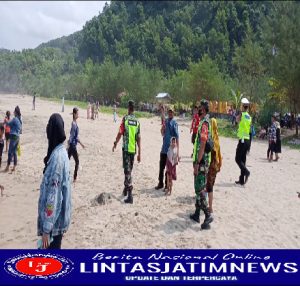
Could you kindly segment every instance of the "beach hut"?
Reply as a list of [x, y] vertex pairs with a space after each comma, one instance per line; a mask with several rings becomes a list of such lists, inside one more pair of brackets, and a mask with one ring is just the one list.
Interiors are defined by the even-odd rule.
[[169, 93], [168, 93], [162, 92], [164, 93], [158, 93], [156, 97], [156, 99], [158, 103], [167, 104], [171, 102], [171, 97]]

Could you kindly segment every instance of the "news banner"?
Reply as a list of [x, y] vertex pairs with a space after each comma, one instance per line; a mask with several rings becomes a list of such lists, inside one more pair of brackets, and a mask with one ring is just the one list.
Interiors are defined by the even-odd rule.
[[24, 250], [0, 250], [0, 285], [300, 285], [299, 267], [300, 263], [300, 250], [178, 250], [114, 250], [62, 250], [58, 251]]

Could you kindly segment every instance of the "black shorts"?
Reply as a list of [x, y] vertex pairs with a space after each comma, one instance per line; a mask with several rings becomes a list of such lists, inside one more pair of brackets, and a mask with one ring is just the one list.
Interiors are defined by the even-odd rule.
[[8, 140], [9, 140], [10, 133], [5, 133], [5, 139]]
[[192, 142], [193, 145], [195, 142], [195, 141], [197, 134], [194, 134], [193, 132], [191, 140]]

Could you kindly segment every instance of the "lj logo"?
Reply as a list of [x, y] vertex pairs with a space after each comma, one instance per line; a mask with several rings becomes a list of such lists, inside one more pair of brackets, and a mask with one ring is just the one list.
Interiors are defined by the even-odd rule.
[[64, 257], [58, 255], [46, 254], [27, 254], [25, 255], [20, 255], [16, 257], [11, 258], [5, 261], [4, 268], [6, 272], [12, 275], [17, 276], [21, 278], [36, 279], [34, 278], [51, 279], [61, 277], [71, 272], [74, 268], [74, 263], [70, 260]]

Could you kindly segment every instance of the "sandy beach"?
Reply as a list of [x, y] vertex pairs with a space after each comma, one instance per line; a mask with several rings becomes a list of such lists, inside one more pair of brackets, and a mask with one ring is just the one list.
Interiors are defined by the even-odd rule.
[[[192, 149], [189, 131], [190, 121], [178, 120], [180, 132], [180, 151], [181, 161], [177, 170], [178, 177], [171, 196], [166, 198], [163, 192], [153, 189], [157, 183], [160, 151], [162, 143], [159, 118], [141, 119], [142, 153], [142, 163], [135, 162], [133, 173], [134, 195], [134, 205], [124, 205], [122, 193], [124, 180], [121, 157], [121, 141], [115, 153], [111, 151], [121, 119], [117, 123], [113, 123], [113, 115], [99, 113], [99, 120], [86, 120], [86, 110], [80, 109], [78, 124], [80, 129], [80, 138], [86, 146], [85, 150], [78, 146], [80, 162], [78, 181], [72, 189], [72, 222], [62, 244], [62, 248], [248, 248], [284, 248], [295, 249], [300, 248], [300, 202], [295, 191], [300, 191], [300, 152], [283, 147], [279, 162], [270, 163], [266, 160], [267, 142], [255, 140], [252, 144], [251, 152], [247, 159], [247, 164], [251, 173], [249, 181], [245, 187], [234, 186], [234, 181], [239, 177], [239, 170], [234, 160], [237, 140], [225, 138], [221, 138], [221, 150], [223, 157], [222, 171], [217, 175], [214, 196], [214, 220], [209, 231], [200, 231], [200, 225], [190, 220], [188, 215], [194, 211], [193, 170], [190, 156]], [[37, 211], [40, 184], [42, 179], [43, 161], [47, 151], [46, 125], [51, 114], [61, 111], [61, 105], [36, 98], [36, 110], [32, 111], [32, 97], [26, 96], [0, 94], [0, 121], [3, 121], [6, 109], [13, 111], [16, 105], [20, 106], [24, 124], [21, 139], [22, 152], [16, 172], [12, 174], [3, 173], [8, 154], [3, 152], [3, 161], [0, 173], [0, 184], [5, 186], [4, 197], [0, 197], [0, 247], [5, 249], [36, 248], [37, 237], [36, 233]], [[64, 119], [66, 134], [68, 138], [72, 119], [72, 106], [65, 106], [65, 112], [61, 113]], [[103, 206], [95, 205], [93, 201], [97, 195], [104, 192], [111, 194], [111, 202]], [[74, 168], [74, 159], [71, 163], [72, 175]], [[201, 212], [201, 222], [205, 218]]]

